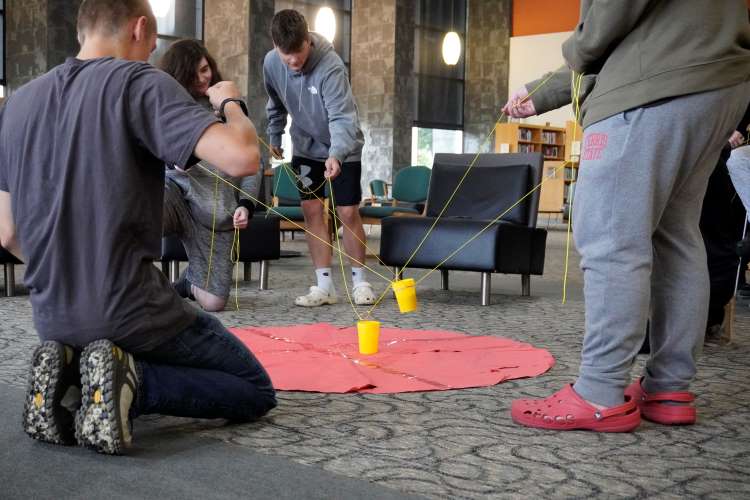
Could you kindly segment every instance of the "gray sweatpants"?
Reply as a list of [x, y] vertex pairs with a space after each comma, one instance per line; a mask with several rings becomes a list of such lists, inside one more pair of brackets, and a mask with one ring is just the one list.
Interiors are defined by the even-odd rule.
[[622, 113], [591, 125], [584, 132], [580, 169], [573, 205], [574, 236], [584, 274], [585, 331], [580, 372], [574, 389], [585, 399], [606, 406], [622, 404], [624, 389], [629, 382], [629, 371], [644, 339], [647, 319], [651, 319], [650, 337], [651, 353], [645, 372], [643, 386], [647, 392], [687, 390], [696, 370], [695, 362], [703, 343], [709, 298], [709, 283], [705, 248], [699, 228], [700, 215], [709, 177], [718, 160], [719, 154], [748, 104], [750, 84], [745, 83], [730, 88], [679, 97]]
[[163, 235], [175, 235], [180, 238], [185, 248], [189, 263], [185, 276], [188, 282], [214, 295], [225, 299], [229, 297], [232, 281], [232, 271], [234, 265], [231, 260], [231, 255], [234, 231], [214, 231], [212, 244], [212, 228], [204, 226], [198, 218], [192, 213], [181, 188], [168, 178], [165, 184], [165, 196], [163, 214]]

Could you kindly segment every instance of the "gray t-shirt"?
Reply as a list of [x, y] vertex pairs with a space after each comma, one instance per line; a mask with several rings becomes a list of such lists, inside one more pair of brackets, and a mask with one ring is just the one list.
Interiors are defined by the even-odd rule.
[[107, 338], [132, 351], [146, 350], [171, 338], [195, 321], [195, 310], [177, 295], [152, 261], [160, 259], [165, 163], [186, 167], [198, 160], [191, 156], [200, 137], [218, 119], [192, 99], [182, 87], [167, 74], [144, 63], [105, 58], [84, 61], [70, 58], [63, 64], [14, 92], [0, 111], [0, 190], [10, 192], [18, 238], [27, 265], [25, 281], [29, 289], [36, 329], [42, 340], [54, 340], [80, 347], [96, 339]]

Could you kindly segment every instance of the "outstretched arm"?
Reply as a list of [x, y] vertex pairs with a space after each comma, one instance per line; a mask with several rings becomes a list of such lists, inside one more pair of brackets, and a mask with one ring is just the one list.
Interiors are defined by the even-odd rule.
[[[258, 170], [260, 162], [260, 153], [257, 135], [254, 125], [244, 113], [239, 103], [235, 102], [228, 102], [224, 108], [226, 123], [211, 125], [204, 133], [196, 145], [195, 153], [197, 157], [210, 163], [229, 175], [240, 177], [255, 174]], [[208, 96], [215, 109], [219, 108], [226, 99], [239, 99], [239, 93], [235, 85], [231, 82], [220, 82], [208, 89]]]
[[273, 155], [276, 156], [283, 153], [281, 152], [282, 136], [286, 127], [288, 112], [272, 83], [264, 65], [264, 82], [267, 93], [269, 97], [266, 107], [266, 112], [268, 120], [267, 134], [269, 138], [270, 144], [274, 149]]

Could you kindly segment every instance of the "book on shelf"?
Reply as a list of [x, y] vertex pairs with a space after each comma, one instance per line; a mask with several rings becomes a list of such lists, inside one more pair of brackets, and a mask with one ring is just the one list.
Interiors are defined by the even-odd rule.
[[545, 145], [542, 149], [543, 155], [546, 157], [556, 158], [559, 157], [560, 153], [560, 148], [557, 146], [549, 146]]
[[518, 152], [521, 153], [529, 153], [534, 152], [534, 148], [532, 144], [519, 144], [518, 147]]
[[531, 141], [532, 139], [532, 130], [527, 128], [519, 128], [518, 131], [519, 140], [527, 141]]
[[542, 134], [542, 142], [548, 144], [557, 144], [558, 142], [558, 136], [556, 132], [547, 131], [543, 131]]

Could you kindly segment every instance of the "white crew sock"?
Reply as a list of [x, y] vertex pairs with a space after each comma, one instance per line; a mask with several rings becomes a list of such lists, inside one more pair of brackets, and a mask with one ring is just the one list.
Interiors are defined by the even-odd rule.
[[331, 275], [331, 267], [325, 268], [319, 268], [315, 270], [317, 279], [317, 286], [330, 294], [335, 291]]
[[361, 283], [366, 282], [366, 278], [365, 269], [361, 267], [351, 267], [352, 277], [352, 282], [354, 286], [356, 286]]

